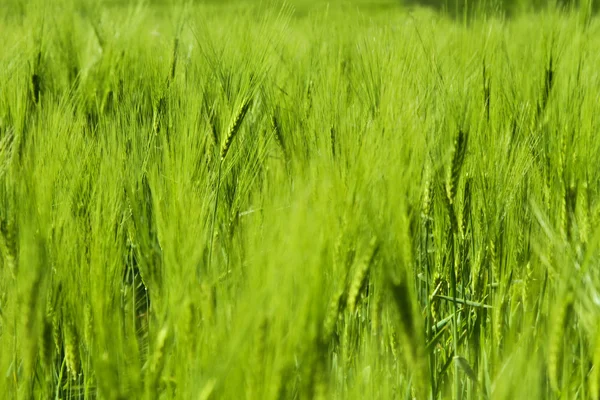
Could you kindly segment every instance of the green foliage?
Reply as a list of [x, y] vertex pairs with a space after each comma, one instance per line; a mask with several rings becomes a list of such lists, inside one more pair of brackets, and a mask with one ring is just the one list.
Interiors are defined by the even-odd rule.
[[538, 13], [477, 14], [463, 21], [425, 8], [380, 7], [373, 10], [334, 3], [295, 11], [290, 7], [241, 2], [224, 5], [197, 3], [119, 5], [80, 0], [51, 3], [12, 1], [0, 9], [0, 254], [0, 398], [73, 399], [234, 399], [391, 398], [446, 399], [598, 398], [600, 358], [600, 150], [597, 88], [600, 84], [600, 25], [587, 7], [550, 7]]

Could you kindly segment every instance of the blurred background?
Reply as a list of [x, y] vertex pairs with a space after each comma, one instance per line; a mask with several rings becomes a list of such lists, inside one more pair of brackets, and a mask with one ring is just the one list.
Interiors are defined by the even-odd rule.
[[[341, 5], [357, 7], [367, 10], [380, 11], [392, 8], [403, 8], [426, 7], [441, 11], [446, 11], [451, 14], [462, 13], [466, 10], [484, 10], [494, 12], [513, 13], [519, 11], [534, 11], [549, 7], [590, 7], [595, 9], [600, 0], [289, 0], [285, 2], [299, 8], [309, 8], [317, 6], [334, 5]], [[265, 4], [265, 0], [194, 0], [195, 2], [202, 3], [225, 4], [235, 2], [261, 2]], [[169, 3], [169, 0], [149, 0], [160, 3]], [[127, 2], [132, 0], [111, 0], [117, 3], [121, 1]]]
[[[300, 13], [309, 9], [331, 6], [341, 6], [357, 8], [361, 10], [374, 12], [395, 9], [411, 9], [423, 7], [447, 13], [454, 16], [463, 16], [467, 13], [474, 14], [483, 12], [509, 15], [519, 12], [535, 11], [550, 7], [573, 8], [582, 7], [597, 11], [600, 0], [141, 0], [145, 3], [153, 5], [167, 5], [189, 3], [219, 5], [229, 5], [243, 3], [287, 3], [291, 5]], [[74, 2], [102, 4], [111, 6], [128, 5], [141, 1], [139, 0], [101, 0], [97, 1], [83, 0], [54, 0], [53, 4], [62, 2]], [[31, 0], [0, 0], [0, 9], [15, 7], [19, 8], [31, 3]]]
[[[539, 11], [549, 7], [556, 7], [565, 9], [582, 7], [591, 10], [596, 10], [600, 0], [285, 0], [285, 2], [292, 5], [296, 10], [299, 16], [310, 10], [330, 6], [355, 8], [368, 13], [386, 12], [401, 9], [409, 10], [417, 8], [426, 8], [441, 12], [456, 18], [469, 17], [480, 14], [509, 16], [523, 12], [530, 12]], [[226, 4], [238, 2], [255, 3], [266, 3], [274, 0], [191, 0], [200, 3]], [[149, 0], [160, 3], [169, 3], [169, 0]], [[128, 2], [132, 0], [112, 0], [117, 2], [122, 1]], [[275, 0], [275, 2], [282, 2], [282, 0]]]
[[[454, 16], [463, 16], [466, 12], [470, 14], [482, 12], [509, 15], [520, 12], [526, 12], [537, 11], [549, 7], [572, 8], [584, 7], [596, 10], [600, 0], [331, 0], [327, 1], [319, 0], [288, 0], [288, 2], [296, 7], [304, 9], [327, 4], [351, 6], [366, 10], [377, 11], [384, 11], [393, 8], [403, 8], [408, 9], [420, 7], [424, 7], [447, 13]], [[229, 0], [233, 1], [245, 1], [243, 0]]]

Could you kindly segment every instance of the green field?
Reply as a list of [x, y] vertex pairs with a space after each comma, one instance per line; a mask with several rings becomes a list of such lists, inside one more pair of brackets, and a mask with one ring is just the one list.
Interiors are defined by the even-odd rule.
[[397, 2], [305, 2], [287, 5], [249, 1], [196, 3], [5, 0], [0, 10], [0, 399], [600, 399], [600, 24], [589, 1], [574, 6], [520, 7], [427, 7]]

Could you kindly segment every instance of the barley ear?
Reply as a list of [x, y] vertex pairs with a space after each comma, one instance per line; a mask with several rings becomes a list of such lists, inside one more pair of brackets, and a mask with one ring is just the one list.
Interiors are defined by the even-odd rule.
[[562, 364], [562, 359], [563, 343], [565, 335], [565, 331], [568, 323], [569, 313], [573, 304], [573, 294], [567, 289], [565, 294], [561, 296], [561, 300], [552, 319], [549, 342], [549, 356], [548, 371], [551, 387], [555, 393], [560, 393], [560, 382], [561, 378], [559, 369]]
[[78, 338], [73, 321], [63, 321], [64, 346], [65, 361], [67, 369], [73, 380], [76, 380], [78, 376], [80, 367], [80, 358], [78, 344]]
[[423, 198], [422, 196], [421, 211], [422, 217], [426, 225], [430, 218], [432, 209], [433, 191], [433, 183], [432, 176], [431, 167], [428, 163], [425, 168], [423, 181], [424, 183]]
[[252, 374], [249, 374], [249, 385], [252, 391], [257, 390], [253, 393], [258, 396], [264, 388], [263, 387], [264, 381], [265, 383], [266, 366], [269, 354], [268, 352], [269, 348], [269, 329], [270, 329], [268, 317], [263, 316], [257, 328], [254, 343], [253, 359], [255, 367]]
[[332, 124], [330, 128], [330, 141], [332, 157], [336, 158], [336, 130], [334, 125]]
[[471, 178], [467, 177], [464, 187], [463, 201], [462, 212], [460, 221], [459, 226], [459, 230], [461, 237], [463, 240], [466, 238], [468, 226], [469, 226], [471, 211]]
[[313, 385], [312, 390], [312, 398], [316, 400], [325, 400], [331, 398], [331, 393], [329, 392], [328, 377], [326, 371], [326, 367], [324, 358], [322, 354], [318, 355], [313, 367], [312, 380]]
[[401, 338], [407, 345], [405, 354], [408, 365], [414, 365], [414, 381], [413, 388], [417, 398], [425, 398], [425, 390], [427, 377], [424, 345], [419, 336], [419, 322], [416, 315], [410, 289], [406, 281], [405, 279], [399, 283], [390, 283], [391, 296], [400, 319], [399, 324]]
[[46, 315], [44, 319], [43, 318], [43, 323], [40, 341], [41, 343], [39, 349], [39, 356], [41, 365], [44, 370], [49, 371], [51, 370], [54, 352], [53, 351], [53, 331], [52, 320], [50, 316]]
[[369, 269], [378, 249], [378, 239], [374, 236], [369, 245], [369, 248], [366, 255], [360, 264], [356, 267], [353, 279], [348, 293], [347, 308], [351, 313], [354, 313], [358, 296], [366, 278]]
[[174, 81], [177, 67], [179, 43], [179, 39], [177, 37], [174, 39], [173, 46], [172, 57], [168, 85], [169, 85]]
[[337, 323], [342, 302], [343, 301], [344, 289], [336, 291], [329, 302], [325, 316], [323, 324], [323, 340], [326, 342], [331, 338], [335, 331], [335, 328]]
[[275, 113], [271, 116], [271, 126], [275, 140], [278, 146], [284, 155], [285, 155], [285, 148], [281, 133], [281, 129], [279, 121]]
[[93, 318], [92, 309], [90, 304], [86, 304], [84, 307], [84, 318], [83, 337], [85, 344], [88, 349], [92, 349], [93, 331]]
[[381, 331], [382, 321], [383, 300], [380, 288], [376, 287], [373, 292], [373, 301], [371, 305], [371, 334], [375, 337], [379, 335]]
[[452, 159], [447, 184], [447, 196], [450, 203], [453, 204], [455, 197], [459, 179], [465, 156], [468, 139], [468, 133], [461, 129], [458, 133], [455, 139]]
[[160, 378], [165, 365], [165, 349], [169, 335], [169, 326], [165, 325], [158, 333], [156, 339], [153, 352], [153, 356], [150, 361], [149, 377], [147, 381], [147, 387], [148, 393], [157, 393], [159, 388]]
[[596, 334], [595, 340], [595, 344], [593, 349], [592, 364], [593, 366], [590, 374], [589, 385], [590, 394], [590, 398], [596, 400], [600, 400], [600, 328], [598, 328]]
[[14, 232], [12, 232], [12, 225], [10, 220], [6, 223], [3, 224], [0, 219], [0, 255], [3, 256], [5, 264], [13, 277], [16, 277], [17, 268], [18, 264], [17, 256], [18, 254], [17, 245]]
[[591, 229], [590, 222], [590, 209], [588, 197], [588, 185], [586, 181], [581, 185], [579, 187], [579, 193], [577, 197], [578, 204], [576, 208], [577, 215], [576, 216], [577, 220], [577, 224], [579, 227], [579, 237], [580, 241], [584, 244], [588, 243]]
[[215, 389], [217, 382], [216, 380], [211, 378], [204, 385], [201, 391], [200, 392], [198, 399], [201, 400], [206, 400], [210, 399]]
[[251, 104], [251, 98], [245, 98], [241, 106], [238, 110], [229, 126], [225, 140], [222, 145], [221, 150], [221, 161], [223, 161], [227, 155], [230, 148], [233, 140], [238, 132], [244, 119]]

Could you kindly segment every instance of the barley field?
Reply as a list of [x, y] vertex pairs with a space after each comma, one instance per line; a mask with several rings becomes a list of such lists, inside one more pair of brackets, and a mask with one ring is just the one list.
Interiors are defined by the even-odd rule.
[[400, 1], [262, 2], [254, 1], [204, 2], [55, 0], [3, 0], [0, 9], [0, 399], [600, 399], [600, 23], [591, 0], [576, 4], [480, 3], [435, 7]]

